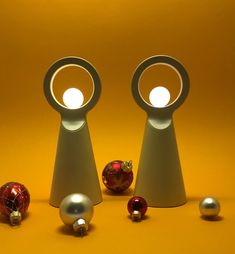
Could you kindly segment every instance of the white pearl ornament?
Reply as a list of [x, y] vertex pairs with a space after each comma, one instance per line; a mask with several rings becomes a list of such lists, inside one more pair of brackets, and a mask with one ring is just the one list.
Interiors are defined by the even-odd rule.
[[93, 206], [92, 202], [86, 195], [78, 193], [74, 193], [67, 196], [63, 199], [60, 205], [60, 216], [64, 224], [69, 226], [73, 228], [73, 230], [81, 235], [87, 234], [86, 233], [88, 229], [88, 225], [91, 220], [93, 216]]

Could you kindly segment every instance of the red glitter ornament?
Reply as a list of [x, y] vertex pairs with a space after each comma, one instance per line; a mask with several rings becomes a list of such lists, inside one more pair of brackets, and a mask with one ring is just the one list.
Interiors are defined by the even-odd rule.
[[25, 186], [19, 183], [15, 182], [9, 182], [5, 184], [0, 188], [0, 213], [5, 216], [9, 218], [12, 225], [14, 225], [19, 224], [22, 218], [25, 214], [28, 208], [30, 201], [30, 195], [28, 191], [25, 187]]
[[145, 199], [139, 196], [133, 196], [129, 201], [127, 205], [127, 208], [132, 218], [133, 221], [141, 220], [142, 216], [143, 217], [147, 210], [147, 203]]
[[102, 179], [105, 186], [110, 190], [114, 192], [119, 193], [129, 188], [133, 180], [132, 163], [132, 161], [126, 161], [116, 160], [107, 164], [104, 169], [102, 173]]

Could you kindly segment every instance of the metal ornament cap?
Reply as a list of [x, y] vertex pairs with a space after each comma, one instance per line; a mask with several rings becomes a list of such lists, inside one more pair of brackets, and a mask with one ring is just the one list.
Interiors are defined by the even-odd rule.
[[92, 202], [89, 197], [83, 194], [79, 193], [75, 193], [67, 196], [63, 199], [60, 205], [59, 213], [62, 220], [64, 224], [73, 227], [74, 231], [79, 232], [83, 231], [84, 232], [88, 230], [88, 224], [91, 220], [93, 216], [93, 206]]
[[21, 213], [18, 211], [14, 211], [10, 213], [10, 217], [9, 215], [11, 225], [16, 226], [14, 225], [19, 225], [21, 223], [22, 217]]
[[216, 198], [212, 197], [206, 197], [202, 199], [199, 204], [199, 209], [202, 216], [209, 219], [212, 218], [212, 219], [218, 216], [218, 215], [220, 211], [220, 204], [218, 200]]
[[88, 228], [88, 223], [83, 219], [81, 218], [77, 220], [73, 223], [73, 230], [81, 235], [85, 235], [87, 233], [89, 226]]
[[136, 210], [134, 211], [133, 212], [131, 215], [132, 220], [135, 221], [140, 221], [142, 217], [141, 212]]
[[132, 171], [133, 165], [131, 160], [129, 161], [123, 161], [123, 164], [122, 162], [121, 167], [123, 170], [124, 171], [128, 173]]

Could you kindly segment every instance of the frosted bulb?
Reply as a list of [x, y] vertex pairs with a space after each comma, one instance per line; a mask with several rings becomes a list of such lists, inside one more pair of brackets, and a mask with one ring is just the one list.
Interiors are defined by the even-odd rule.
[[170, 99], [170, 93], [167, 88], [160, 86], [159, 86], [152, 89], [149, 95], [149, 99], [152, 105], [157, 108], [161, 108], [166, 106], [169, 103]]
[[70, 109], [75, 109], [80, 108], [83, 103], [84, 99], [83, 93], [78, 89], [76, 88], [70, 88], [66, 90], [63, 95], [63, 101], [66, 106]]

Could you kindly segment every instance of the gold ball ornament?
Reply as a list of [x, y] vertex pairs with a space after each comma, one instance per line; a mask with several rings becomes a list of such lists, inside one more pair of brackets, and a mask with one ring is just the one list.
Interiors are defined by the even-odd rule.
[[63, 199], [60, 205], [60, 209], [59, 210], [60, 216], [64, 224], [70, 226], [68, 227], [72, 227], [75, 232], [81, 235], [83, 235], [87, 233], [89, 223], [91, 220], [93, 216], [93, 204], [89, 197], [83, 194], [79, 193], [75, 193], [67, 196]]
[[199, 204], [199, 208], [201, 215], [205, 218], [209, 219], [213, 219], [217, 217], [220, 211], [220, 204], [218, 200], [216, 198], [212, 197], [206, 197], [202, 199]]

